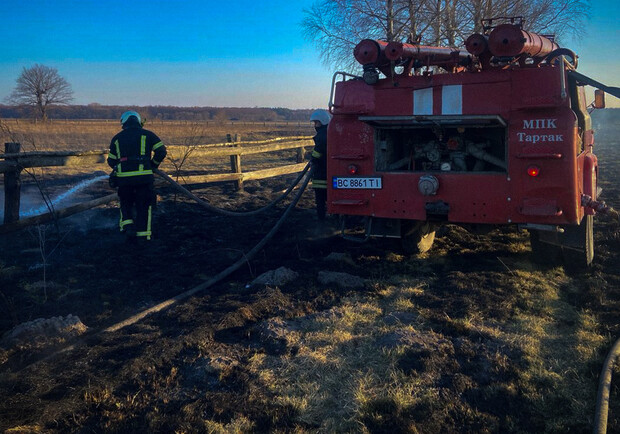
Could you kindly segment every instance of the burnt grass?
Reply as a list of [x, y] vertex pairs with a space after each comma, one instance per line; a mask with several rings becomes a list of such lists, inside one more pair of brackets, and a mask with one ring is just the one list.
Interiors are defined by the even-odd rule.
[[[519, 380], [532, 362], [519, 347], [481, 329], [467, 326], [472, 315], [495, 324], [504, 324], [526, 309], [536, 313], [536, 289], [524, 292], [516, 276], [553, 276], [564, 271], [531, 262], [527, 233], [508, 228], [477, 236], [451, 225], [427, 255], [403, 256], [393, 242], [377, 239], [364, 244], [352, 243], [334, 235], [335, 220], [321, 226], [314, 217], [312, 191], [307, 191], [290, 217], [262, 251], [231, 276], [192, 297], [114, 333], [100, 333], [102, 329], [195, 286], [225, 269], [251, 248], [274, 226], [287, 203], [255, 218], [233, 218], [211, 214], [163, 186], [154, 220], [155, 237], [148, 247], [127, 245], [116, 229], [118, 211], [112, 204], [45, 226], [47, 260], [44, 279], [40, 243], [41, 233], [34, 228], [0, 236], [0, 333], [37, 318], [77, 315], [89, 329], [82, 337], [53, 346], [40, 344], [24, 348], [6, 348], [0, 369], [0, 429], [13, 431], [208, 432], [218, 424], [232, 431], [277, 432], [320, 430], [320, 425], [300, 416], [300, 408], [276, 398], [277, 392], [248, 366], [257, 355], [290, 360], [300, 349], [281, 336], [266, 338], [260, 327], [271, 320], [293, 321], [329, 311], [347, 299], [374, 300], [382, 297], [381, 290], [398, 276], [409, 276], [427, 288], [410, 299], [424, 319], [425, 334], [411, 334], [410, 328], [384, 338], [383, 344], [390, 346], [390, 338], [407, 344], [397, 360], [397, 370], [437, 392], [406, 406], [389, 396], [369, 397], [358, 410], [356, 432], [553, 432], [548, 419], [568, 420], [560, 429], [589, 433], [594, 413], [598, 377], [606, 352], [620, 335], [620, 230], [617, 223], [598, 215], [595, 228], [596, 258], [588, 273], [567, 273], [558, 297], [577, 312], [588, 312], [597, 319], [597, 333], [605, 339], [586, 366], [581, 366], [573, 387], [586, 386], [583, 419], [571, 419], [569, 397], [543, 378], [526, 386]], [[294, 176], [246, 183], [245, 192], [237, 192], [228, 184], [205, 187], [196, 191], [215, 205], [232, 210], [255, 209], [278, 195]], [[620, 208], [620, 148], [611, 142], [598, 150], [605, 201]], [[247, 285], [259, 274], [284, 266], [299, 273], [297, 280], [277, 288]], [[352, 290], [317, 282], [317, 274], [323, 270], [348, 272], [372, 283]], [[609, 432], [620, 431], [620, 395], [615, 378], [610, 399]], [[348, 252], [354, 262], [324, 262], [331, 252]], [[568, 331], [576, 329], [570, 318], [558, 318]], [[395, 312], [396, 322], [408, 323], [407, 314]], [[50, 179], [50, 185], [61, 185], [67, 181]], [[545, 396], [542, 403], [528, 387]], [[94, 194], [109, 193], [103, 185]], [[231, 425], [245, 419], [246, 425]]]

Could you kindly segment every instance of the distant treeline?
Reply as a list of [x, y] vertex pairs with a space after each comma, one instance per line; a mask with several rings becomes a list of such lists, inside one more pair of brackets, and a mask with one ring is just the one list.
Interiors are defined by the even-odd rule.
[[[73, 105], [52, 107], [49, 111], [49, 119], [118, 119], [125, 110], [134, 110], [139, 112], [142, 117], [151, 120], [182, 120], [227, 121], [234, 120], [253, 122], [276, 121], [308, 121], [313, 109], [264, 108], [212, 107], [141, 106], [107, 106], [94, 103], [87, 105]], [[30, 119], [34, 117], [32, 108], [23, 106], [9, 106], [0, 104], [0, 118], [7, 118]], [[620, 121], [620, 109], [615, 108], [596, 110], [591, 114], [594, 121], [616, 124]]]
[[[253, 121], [307, 121], [313, 109], [267, 108], [207, 107], [146, 106], [142, 107], [136, 106], [107, 106], [94, 103], [87, 105], [79, 105], [57, 106], [49, 109], [48, 118], [53, 119], [118, 119], [125, 110], [134, 110], [140, 113], [142, 117], [152, 120], [156, 119], [165, 120], [202, 120], [225, 121], [230, 120]], [[32, 107], [14, 106], [0, 105], [0, 118], [34, 118]]]

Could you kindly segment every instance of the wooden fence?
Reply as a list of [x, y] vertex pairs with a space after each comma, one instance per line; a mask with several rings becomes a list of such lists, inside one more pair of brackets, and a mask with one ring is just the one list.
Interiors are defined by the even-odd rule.
[[[170, 175], [181, 175], [185, 184], [192, 184], [233, 181], [238, 189], [243, 189], [243, 181], [260, 179], [300, 172], [305, 167], [304, 156], [307, 147], [314, 146], [311, 137], [295, 137], [279, 138], [261, 141], [242, 142], [236, 134], [233, 138], [229, 135], [227, 143], [190, 146], [167, 146], [169, 156], [172, 160], [185, 159], [209, 159], [230, 157], [230, 172], [201, 175], [186, 175], [181, 172]], [[21, 188], [21, 173], [23, 169], [37, 167], [80, 167], [106, 163], [108, 150], [86, 151], [58, 151], [20, 152], [20, 143], [5, 143], [5, 154], [0, 154], [0, 173], [4, 173], [4, 190], [5, 194], [4, 213], [4, 225], [0, 226], [0, 233], [31, 224], [37, 224], [84, 210], [116, 199], [115, 193], [105, 197], [102, 203], [102, 198], [80, 204], [47, 215], [32, 217], [19, 222], [19, 215]], [[242, 171], [242, 156], [283, 150], [295, 150], [296, 163], [247, 172]]]

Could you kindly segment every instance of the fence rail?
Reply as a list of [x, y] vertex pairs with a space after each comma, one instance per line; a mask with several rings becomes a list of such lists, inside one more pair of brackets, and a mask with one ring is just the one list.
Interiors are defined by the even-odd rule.
[[[229, 136], [229, 141], [225, 143], [190, 146], [173, 145], [167, 146], [169, 156], [172, 160], [179, 159], [196, 159], [230, 157], [230, 172], [201, 175], [186, 175], [180, 170], [173, 173], [189, 185], [217, 182], [234, 181], [238, 189], [243, 189], [243, 181], [261, 179], [299, 172], [305, 167], [304, 156], [307, 147], [314, 145], [311, 137], [289, 137], [267, 140], [242, 142], [238, 135]], [[106, 162], [108, 150], [80, 151], [50, 151], [20, 152], [20, 143], [5, 143], [5, 153], [0, 153], [0, 173], [4, 174], [5, 201], [4, 206], [4, 225], [0, 227], [0, 233], [23, 227], [29, 222], [36, 224], [49, 219], [41, 216], [29, 218], [18, 224], [19, 217], [21, 181], [20, 174], [23, 169], [37, 167], [72, 167], [101, 164]], [[296, 163], [246, 172], [242, 171], [241, 156], [296, 149]], [[116, 199], [116, 195], [109, 195], [104, 202], [97, 200], [86, 202], [83, 207], [79, 205], [71, 207], [71, 213], [82, 211]], [[67, 214], [63, 209], [50, 214], [49, 218], [58, 218]]]

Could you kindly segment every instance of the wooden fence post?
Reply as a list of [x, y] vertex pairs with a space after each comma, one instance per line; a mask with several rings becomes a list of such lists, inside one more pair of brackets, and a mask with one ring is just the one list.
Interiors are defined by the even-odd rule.
[[296, 162], [298, 163], [302, 163], [304, 160], [305, 153], [305, 149], [304, 147], [300, 147], [295, 151], [297, 151], [296, 156]]
[[[236, 173], [241, 175], [242, 171], [241, 166], [241, 154], [230, 155], [231, 171], [232, 173]], [[227, 141], [229, 142], [236, 143], [240, 142], [241, 138], [238, 134], [234, 134], [234, 138], [229, 134], [227, 134]], [[243, 186], [243, 181], [241, 177], [236, 181], [235, 180], [237, 191], [243, 191], [244, 187]], [[235, 144], [234, 147], [238, 147], [241, 145]]]
[[[21, 187], [20, 168], [16, 167], [14, 171], [9, 171], [4, 174], [4, 190], [5, 194], [4, 213], [4, 224], [11, 223], [19, 220]], [[19, 143], [5, 143], [5, 153], [19, 153], [21, 147]], [[8, 159], [9, 162], [12, 159]]]

